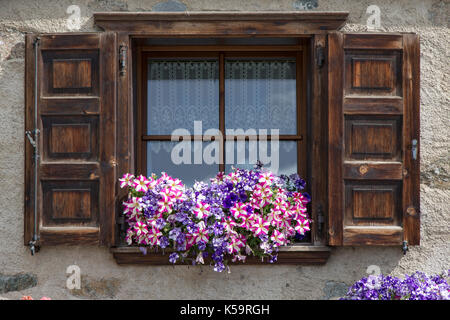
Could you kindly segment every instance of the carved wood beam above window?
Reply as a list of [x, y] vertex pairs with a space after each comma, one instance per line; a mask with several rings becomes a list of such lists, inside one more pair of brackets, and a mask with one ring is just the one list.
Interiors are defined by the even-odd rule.
[[297, 36], [322, 33], [340, 29], [345, 23], [349, 12], [292, 11], [234, 12], [223, 11], [219, 12], [116, 12], [94, 13], [94, 20], [96, 25], [107, 31], [123, 32], [135, 35], [150, 36], [221, 36], [225, 37], [266, 36]]

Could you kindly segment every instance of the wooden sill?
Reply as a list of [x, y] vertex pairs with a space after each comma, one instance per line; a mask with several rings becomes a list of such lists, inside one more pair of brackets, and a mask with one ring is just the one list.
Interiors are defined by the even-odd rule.
[[[329, 257], [331, 249], [326, 246], [318, 246], [298, 244], [293, 245], [280, 248], [277, 262], [273, 264], [268, 263], [266, 259], [263, 263], [260, 259], [253, 257], [248, 257], [245, 264], [250, 265], [275, 265], [279, 264], [286, 265], [314, 265], [325, 264]], [[149, 251], [145, 256], [137, 247], [118, 247], [116, 248], [110, 248], [114, 258], [119, 265], [128, 264], [151, 265], [171, 265], [168, 260], [169, 251], [166, 251], [164, 255], [160, 252]], [[240, 262], [236, 262], [237, 265], [244, 264]], [[205, 264], [209, 264], [209, 262], [205, 260]]]

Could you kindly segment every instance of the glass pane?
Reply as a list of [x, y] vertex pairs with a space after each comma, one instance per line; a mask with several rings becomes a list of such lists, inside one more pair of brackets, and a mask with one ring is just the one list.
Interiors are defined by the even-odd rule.
[[216, 156], [214, 149], [218, 151], [219, 147], [217, 142], [205, 142], [197, 141], [186, 142], [184, 147], [177, 142], [165, 141], [152, 141], [147, 143], [147, 175], [149, 176], [154, 173], [160, 176], [161, 172], [165, 172], [175, 178], [181, 179], [186, 186], [192, 186], [196, 180], [199, 181], [209, 182], [209, 179], [215, 177], [219, 170], [218, 159], [217, 154], [217, 164], [206, 155]]
[[192, 59], [172, 60], [150, 59], [148, 63], [147, 102], [148, 106], [147, 119], [147, 135], [170, 135], [174, 129], [188, 129], [190, 134], [194, 134], [193, 125], [195, 120], [202, 121], [203, 130], [219, 127], [219, 72], [218, 61], [209, 59]]
[[268, 59], [227, 59], [225, 63], [225, 125], [227, 129], [280, 129], [279, 134], [296, 134], [297, 130], [296, 119], [296, 64], [295, 59]]
[[231, 141], [226, 141], [225, 154], [226, 163], [225, 168], [226, 172], [231, 172], [231, 166], [244, 169], [253, 169], [258, 159], [264, 163], [264, 167], [272, 171], [277, 174], [288, 174], [297, 173], [297, 141], [278, 141], [278, 147], [269, 141], [247, 141], [243, 142]]

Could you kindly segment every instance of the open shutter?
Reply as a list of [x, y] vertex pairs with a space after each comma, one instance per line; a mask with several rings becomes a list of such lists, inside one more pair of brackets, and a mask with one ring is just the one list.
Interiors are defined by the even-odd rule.
[[[116, 106], [115, 102], [116, 88], [116, 38], [114, 33], [85, 33], [83, 34], [50, 34], [26, 36], [26, 62], [25, 83], [26, 89], [25, 130], [33, 131], [36, 125], [39, 131], [37, 142], [39, 153], [37, 171], [37, 199], [34, 195], [35, 176], [34, 147], [25, 137], [25, 245], [35, 236], [35, 200], [36, 202], [36, 232], [39, 244], [44, 245], [69, 244], [107, 244], [113, 241], [115, 178], [115, 128]], [[35, 125], [35, 96], [37, 105], [37, 122]], [[37, 92], [35, 88], [35, 79], [37, 83]]]
[[413, 34], [354, 34], [332, 33], [328, 37], [329, 78], [328, 97], [329, 117], [328, 121], [329, 159], [328, 173], [329, 193], [329, 245], [396, 245], [406, 241], [410, 245], [419, 245], [420, 240], [419, 199], [419, 69], [419, 37]]

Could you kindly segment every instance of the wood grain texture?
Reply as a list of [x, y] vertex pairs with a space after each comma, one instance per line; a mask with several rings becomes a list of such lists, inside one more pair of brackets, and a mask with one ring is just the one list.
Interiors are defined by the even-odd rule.
[[[403, 158], [405, 170], [408, 172], [404, 180], [403, 187], [403, 215], [404, 240], [408, 241], [408, 245], [420, 245], [420, 43], [419, 36], [414, 34], [404, 34], [403, 60], [404, 62], [403, 68], [404, 78], [404, 115], [403, 148]], [[417, 142], [417, 157], [413, 160], [412, 153], [412, 141], [414, 138]], [[415, 209], [408, 212], [409, 207]], [[416, 212], [411, 216], [410, 212]]]
[[73, 59], [69, 60], [59, 59], [54, 59], [53, 62], [53, 88], [89, 88], [92, 86], [91, 75], [91, 69], [92, 67], [90, 59]]
[[[268, 265], [272, 266], [281, 265], [316, 265], [325, 264], [328, 259], [330, 254], [330, 250], [328, 247], [320, 246], [305, 246], [302, 248], [299, 246], [288, 246], [280, 249], [277, 262], [274, 264], [269, 264], [267, 260], [261, 261], [261, 259], [253, 257], [248, 258], [244, 265]], [[120, 247], [118, 248], [112, 248], [111, 251], [117, 263], [122, 265], [131, 264], [154, 265], [171, 265], [168, 258], [171, 251], [167, 249], [164, 253], [149, 251], [145, 256], [137, 247]], [[212, 261], [209, 259], [205, 259], [205, 265], [207, 266]], [[243, 264], [238, 262], [234, 263], [230, 262], [232, 264], [241, 265]], [[185, 261], [185, 264], [191, 264], [191, 261]]]
[[[311, 196], [314, 201], [311, 207], [311, 218], [317, 222], [313, 224], [312, 239], [315, 244], [323, 244], [327, 242], [328, 235], [326, 231], [328, 227], [328, 198], [327, 193], [328, 179], [327, 175], [328, 165], [328, 152], [327, 148], [328, 126], [328, 89], [327, 84], [328, 66], [328, 62], [326, 50], [327, 46], [327, 37], [324, 35], [315, 35], [311, 41], [309, 62], [306, 66], [307, 72], [310, 76], [311, 86], [311, 95], [309, 96], [308, 123], [310, 123], [308, 145], [308, 152], [310, 155], [308, 166], [308, 172], [310, 172], [310, 180]], [[318, 63], [320, 50], [324, 50], [324, 59], [322, 67], [318, 67]], [[319, 215], [323, 216], [323, 224], [319, 227]]]
[[220, 12], [191, 12], [187, 13], [177, 12], [143, 12], [139, 13], [117, 12], [94, 13], [94, 20], [96, 25], [108, 31], [128, 32], [134, 34], [140, 34], [160, 36], [217, 36], [224, 37], [266, 35], [295, 36], [316, 33], [325, 33], [329, 30], [337, 30], [344, 24], [349, 12], [301, 12], [297, 11], [285, 12], [272, 11], [268, 12], [232, 12], [222, 11]]
[[328, 201], [329, 245], [343, 245], [343, 215], [344, 209], [343, 176], [344, 137], [343, 100], [344, 68], [343, 33], [331, 33], [328, 37]]
[[[25, 170], [24, 175], [24, 245], [28, 245], [29, 241], [31, 241], [33, 235], [34, 217], [34, 176], [33, 153], [34, 151], [26, 136], [24, 134], [24, 166]], [[33, 42], [36, 36], [31, 34], [25, 34], [25, 76], [24, 80], [25, 96], [25, 108], [24, 112], [25, 120], [25, 130], [30, 131], [34, 129], [34, 70], [35, 66], [34, 61], [34, 53]]]

